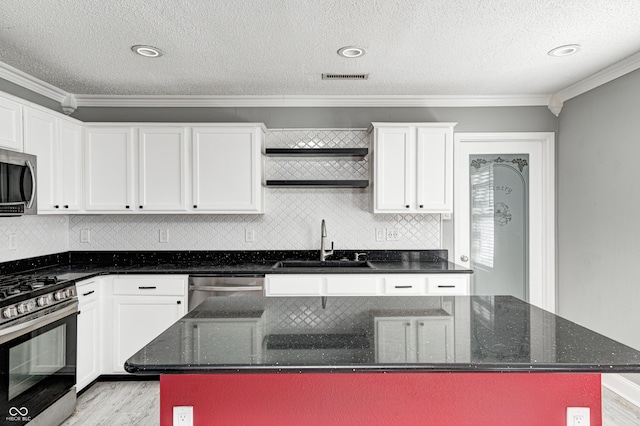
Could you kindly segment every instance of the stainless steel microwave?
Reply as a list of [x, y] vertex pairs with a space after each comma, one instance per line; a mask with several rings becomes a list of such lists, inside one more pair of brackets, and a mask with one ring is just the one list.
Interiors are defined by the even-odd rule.
[[19, 216], [27, 214], [37, 214], [36, 185], [36, 156], [32, 155], [8, 150], [0, 149], [0, 216]]

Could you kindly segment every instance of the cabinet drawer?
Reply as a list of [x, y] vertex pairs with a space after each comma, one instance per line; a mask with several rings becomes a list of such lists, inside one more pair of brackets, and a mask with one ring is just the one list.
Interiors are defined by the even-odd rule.
[[424, 294], [424, 284], [423, 286], [424, 278], [417, 276], [408, 276], [405, 275], [401, 276], [388, 276], [384, 278], [384, 295], [419, 295]]
[[326, 293], [328, 296], [335, 295], [349, 296], [366, 295], [378, 295], [378, 280], [374, 275], [366, 276], [356, 276], [352, 275], [338, 276], [331, 275], [326, 278], [327, 282]]
[[304, 296], [323, 295], [323, 283], [324, 279], [320, 276], [284, 275], [282, 276], [267, 276], [265, 284], [266, 286], [266, 296]]
[[76, 286], [78, 297], [79, 302], [82, 303], [86, 301], [90, 301], [98, 297], [98, 281], [87, 281], [86, 282], [80, 283]]
[[467, 277], [459, 277], [461, 276], [454, 277], [445, 276], [441, 277], [429, 277], [427, 284], [427, 291], [429, 295], [468, 295], [469, 293], [468, 282]]
[[184, 278], [139, 278], [134, 277], [130, 278], [118, 278], [114, 280], [114, 284], [113, 291], [115, 295], [173, 295], [180, 296], [185, 295], [186, 284]]

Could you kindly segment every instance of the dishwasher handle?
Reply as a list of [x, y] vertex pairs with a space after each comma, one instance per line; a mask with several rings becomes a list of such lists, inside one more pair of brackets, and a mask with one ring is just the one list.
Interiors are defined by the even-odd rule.
[[217, 286], [195, 285], [189, 286], [189, 290], [194, 291], [237, 291], [235, 292], [242, 291], [263, 291], [263, 285], [253, 286]]

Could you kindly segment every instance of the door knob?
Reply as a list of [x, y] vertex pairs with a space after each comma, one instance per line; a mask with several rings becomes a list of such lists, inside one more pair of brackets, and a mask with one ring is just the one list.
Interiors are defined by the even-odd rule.
[[464, 255], [463, 254], [460, 258], [461, 261], [463, 262], [467, 262], [469, 260], [468, 256]]

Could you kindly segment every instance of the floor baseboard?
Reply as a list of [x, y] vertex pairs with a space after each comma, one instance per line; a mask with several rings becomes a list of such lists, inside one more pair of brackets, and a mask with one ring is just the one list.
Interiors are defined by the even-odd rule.
[[639, 407], [640, 407], [640, 385], [639, 385], [624, 377], [618, 374], [602, 374], [602, 385], [619, 395], [631, 403]]

